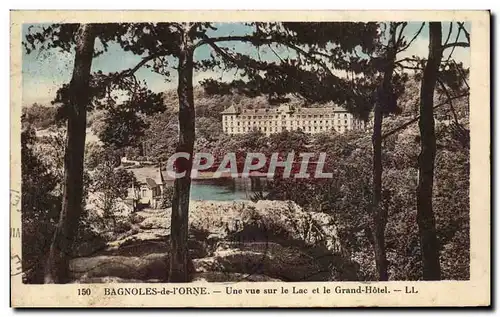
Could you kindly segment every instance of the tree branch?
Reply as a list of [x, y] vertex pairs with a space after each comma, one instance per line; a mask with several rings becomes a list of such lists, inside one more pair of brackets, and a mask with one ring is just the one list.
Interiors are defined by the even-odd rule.
[[[453, 46], [453, 47], [446, 61], [446, 64], [450, 61], [451, 57], [454, 52], [456, 46]], [[458, 41], [461, 31], [461, 29], [459, 29], [456, 36], [455, 41], [455, 42], [459, 42]], [[442, 51], [444, 51], [444, 47], [442, 47]], [[448, 45], [447, 43], [446, 45]]]
[[455, 123], [458, 124], [459, 124], [458, 120], [453, 104], [451, 97], [448, 90], [442, 81], [439, 77], [437, 77], [437, 81], [443, 90], [447, 98], [447, 100], [450, 106], [451, 111], [453, 115]]
[[[384, 139], [390, 136], [399, 131], [404, 129], [413, 123], [417, 122], [420, 118], [420, 116], [418, 116], [413, 119], [390, 131], [382, 135], [382, 139]], [[432, 108], [436, 109], [444, 105], [448, 104], [450, 100], [453, 100], [465, 97], [470, 95], [469, 91], [466, 93], [452, 97], [444, 102], [437, 105]]]
[[269, 43], [268, 46], [270, 49], [275, 55], [276, 56], [279, 58], [282, 63], [284, 63], [284, 61], [278, 53], [277, 55], [277, 53], [272, 47]]
[[451, 47], [470, 47], [470, 44], [466, 42], [453, 42], [455, 43], [450, 43], [442, 46], [443, 51], [444, 50]]
[[457, 62], [456, 64], [455, 60], [452, 60], [453, 63], [460, 74], [461, 77], [464, 83], [467, 87], [469, 90], [470, 88], [470, 87], [468, 83], [467, 84], [467, 79], [465, 74], [464, 73], [462, 68], [460, 67], [458, 67]]
[[414, 66], [406, 66], [402, 64], [399, 62], [395, 62], [395, 65], [400, 68], [402, 69], [419, 70], [423, 70], [423, 68], [422, 67]]
[[425, 24], [425, 22], [423, 22], [420, 27], [418, 31], [415, 34], [408, 44], [406, 45], [402, 48], [397, 51], [397, 53], [399, 53], [405, 50], [411, 45], [421, 32]]
[[114, 79], [117, 79], [134, 75], [134, 73], [147, 63], [152, 60], [159, 57], [167, 55], [167, 53], [165, 52], [159, 52], [154, 54], [153, 54], [143, 58], [135, 67], [125, 70], [119, 73], [117, 77]]
[[325, 53], [320, 52], [316, 51], [307, 53], [299, 47], [291, 43], [270, 38], [260, 38], [253, 36], [226, 36], [210, 38], [205, 35], [205, 38], [199, 41], [195, 46], [196, 48], [205, 44], [221, 42], [228, 42], [235, 41], [248, 42], [256, 46], [275, 44], [279, 44], [303, 53], [306, 57], [307, 56], [311, 58], [317, 58], [312, 55], [317, 55], [328, 58], [332, 58], [332, 56]]
[[[400, 24], [401, 26], [400, 31], [398, 35], [397, 40], [395, 43], [395, 46], [398, 47], [401, 43], [403, 39], [403, 32], [406, 27], [408, 23], [406, 22], [404, 22]], [[396, 29], [397, 27], [399, 25], [396, 25]]]
[[[214, 48], [220, 54], [226, 55], [228, 54], [214, 43], [220, 42], [237, 41], [248, 42], [254, 45], [259, 46], [265, 44], [269, 45], [274, 43], [282, 45], [290, 48], [294, 50], [314, 63], [321, 66], [331, 77], [338, 78], [333, 73], [329, 67], [320, 59], [305, 51], [301, 48], [291, 43], [277, 41], [273, 39], [258, 38], [251, 36], [225, 36], [221, 37], [211, 38], [205, 35], [204, 39], [200, 40], [195, 46], [195, 48], [205, 44], [208, 44]], [[228, 56], [234, 62], [236, 58]], [[332, 57], [325, 54], [328, 58]], [[249, 65], [241, 65], [244, 67]], [[238, 62], [241, 64], [241, 61]]]
[[241, 68], [247, 67], [251, 67], [255, 68], [259, 70], [263, 70], [267, 69], [264, 67], [260, 67], [256, 65], [251, 65], [251, 66], [239, 59], [238, 59], [214, 43], [209, 41], [210, 42], [205, 42], [213, 48], [215, 52], [216, 52], [224, 59], [235, 64], [236, 65]]
[[453, 30], [453, 22], [450, 22], [449, 31], [447, 37], [447, 38], [444, 45], [447, 45], [448, 43]]
[[395, 61], [395, 63], [408, 62], [415, 62], [426, 61], [426, 59], [422, 59], [408, 58], [403, 58], [403, 59]]
[[464, 24], [463, 22], [457, 22], [459, 26], [460, 29], [464, 32], [468, 42], [469, 42], [470, 45], [470, 36], [469, 32], [465, 29]]

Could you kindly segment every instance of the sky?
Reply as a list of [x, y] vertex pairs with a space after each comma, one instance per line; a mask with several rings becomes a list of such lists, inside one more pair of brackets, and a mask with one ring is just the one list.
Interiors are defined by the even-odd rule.
[[[47, 105], [54, 99], [57, 90], [61, 85], [70, 81], [73, 65], [74, 54], [53, 49], [52, 50], [34, 51], [28, 54], [23, 50], [22, 80], [23, 90], [23, 105], [27, 106], [36, 102]], [[92, 71], [100, 70], [104, 73], [118, 71], [133, 67], [140, 61], [141, 57], [128, 52], [124, 52], [117, 44], [111, 42], [107, 52], [94, 59], [92, 66]], [[145, 80], [149, 88], [156, 92], [165, 91], [176, 87], [176, 70], [171, 70], [171, 76], [167, 78], [143, 67], [136, 74], [139, 80]], [[424, 58], [428, 55], [429, 34], [427, 22], [421, 33], [406, 51], [398, 54], [398, 59], [415, 55]], [[251, 31], [250, 27], [239, 23], [216, 23], [217, 30], [211, 31], [210, 36], [244, 35]], [[228, 81], [239, 76], [234, 71], [224, 72], [215, 69], [207, 72], [194, 72], [194, 85], [207, 78], [216, 78]], [[258, 52], [252, 45], [238, 42], [231, 42], [224, 46], [229, 47], [237, 52], [250, 54], [256, 58]], [[470, 67], [470, 48], [456, 47], [453, 56], [455, 60], [463, 63], [465, 67]], [[195, 54], [195, 59], [200, 60], [208, 58], [212, 49], [206, 44], [196, 49]], [[421, 22], [410, 22], [403, 33], [410, 40], [421, 26]], [[277, 60], [276, 56], [268, 49], [261, 48], [260, 57], [266, 60]], [[276, 48], [276, 52], [282, 57], [294, 56], [285, 49]], [[449, 30], [449, 22], [443, 22], [443, 42], [445, 41]], [[33, 24], [23, 24], [23, 39]], [[455, 40], [458, 29], [455, 24], [450, 39], [450, 43]], [[446, 49], [443, 54], [446, 59], [452, 49]], [[466, 41], [464, 34], [460, 34], [458, 41]], [[470, 24], [465, 23], [465, 27], [470, 32]], [[96, 40], [96, 49], [101, 45]], [[45, 25], [39, 24], [33, 26], [38, 27]]]

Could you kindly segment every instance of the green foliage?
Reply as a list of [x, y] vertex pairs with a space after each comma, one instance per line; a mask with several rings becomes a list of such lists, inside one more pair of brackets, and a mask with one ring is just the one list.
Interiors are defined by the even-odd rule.
[[99, 137], [102, 142], [107, 145], [111, 145], [120, 148], [133, 145], [137, 145], [139, 138], [143, 135], [145, 127], [147, 129], [147, 124], [133, 112], [129, 111], [118, 111], [114, 113], [107, 115], [104, 120], [105, 128], [100, 132]]
[[[293, 52], [292, 56], [280, 58], [278, 62], [262, 59], [258, 56], [246, 55], [232, 52], [214, 43], [210, 44], [218, 54], [213, 60], [202, 64], [204, 68], [209, 69], [216, 67], [241, 69], [244, 79], [237, 79], [229, 83], [208, 79], [202, 83], [209, 94], [226, 94], [236, 92], [250, 96], [267, 95], [270, 103], [288, 101], [288, 94], [300, 95], [309, 102], [320, 102], [333, 101], [354, 108], [360, 106], [359, 100], [366, 99], [353, 88], [364, 82], [362, 78], [352, 80], [334, 75], [329, 67], [360, 73], [366, 69], [367, 59], [359, 56], [355, 49], [369, 55], [377, 48], [378, 23], [316, 23], [312, 22], [278, 23], [257, 23], [247, 23], [254, 30], [245, 36], [229, 36], [223, 39], [229, 41], [238, 41], [250, 44], [258, 50], [269, 49], [273, 51], [285, 49]], [[365, 113], [366, 109], [360, 109], [356, 113]]]
[[43, 260], [43, 255], [47, 252], [50, 245], [49, 238], [52, 234], [59, 215], [61, 201], [59, 196], [55, 194], [56, 185], [61, 181], [57, 177], [41, 159], [35, 149], [36, 136], [33, 128], [29, 124], [21, 133], [21, 153], [22, 193], [21, 205], [23, 257], [23, 270], [27, 270], [40, 264]]
[[40, 105], [40, 104], [35, 103], [31, 106], [25, 107], [22, 108], [22, 113], [23, 121], [30, 124], [33, 127], [37, 129], [46, 129], [52, 126], [56, 123], [55, 119], [56, 111], [57, 111], [55, 107], [49, 107]]
[[288, 131], [286, 130], [280, 133], [271, 134], [269, 138], [269, 145], [271, 149], [284, 153], [294, 152], [296, 153], [307, 152], [307, 146], [310, 141], [310, 136], [299, 130], [297, 131]]
[[116, 226], [115, 214], [117, 211], [117, 202], [126, 198], [128, 193], [128, 189], [132, 186], [132, 184], [137, 182], [133, 173], [121, 168], [115, 168], [111, 162], [104, 161], [99, 164], [92, 173], [92, 181], [90, 185], [90, 192], [94, 194], [96, 199], [97, 207], [102, 211], [104, 220], [111, 220], [115, 228]]
[[[125, 70], [121, 72], [114, 72], [105, 74], [99, 70], [91, 75], [89, 84], [90, 92], [90, 100], [87, 111], [100, 110], [105, 112], [104, 127], [99, 130], [99, 137], [105, 144], [120, 148], [134, 144], [147, 126], [141, 115], [149, 115], [164, 110], [163, 96], [148, 89], [145, 82], [138, 81], [134, 75], [135, 71]], [[28, 54], [37, 49], [52, 49], [56, 48], [70, 52], [75, 43], [75, 33], [78, 28], [78, 24], [53, 24], [46, 27], [30, 27], [23, 44]], [[134, 38], [137, 33], [136, 27], [142, 30], [146, 25], [140, 24], [106, 23], [108, 24], [93, 24], [93, 31], [105, 50], [93, 52], [96, 57], [107, 50], [109, 42], [117, 42], [126, 50], [131, 50], [137, 54], [142, 54], [145, 50], [131, 49], [129, 43], [130, 37]], [[58, 89], [55, 99], [51, 102], [57, 105], [55, 120], [62, 123], [67, 117], [68, 109], [71, 105], [69, 84], [65, 84]]]
[[[360, 265], [359, 278], [363, 280], [376, 280], [377, 276], [375, 268], [371, 237], [369, 212], [372, 199], [372, 165], [370, 140], [363, 133], [351, 132], [346, 134], [320, 134], [313, 137], [309, 144], [309, 152], [327, 152], [327, 160], [325, 169], [333, 172], [333, 178], [325, 180], [315, 179], [276, 179], [269, 183], [271, 198], [293, 200], [307, 210], [325, 212], [334, 216], [341, 241], [353, 260]], [[385, 140], [383, 158], [384, 166], [382, 200], [382, 207], [387, 210], [389, 217], [386, 232], [386, 245], [391, 280], [418, 280], [422, 277], [420, 246], [416, 216], [417, 157], [419, 149], [417, 127], [413, 126]], [[469, 279], [469, 151], [454, 135], [450, 127], [438, 123], [438, 150], [436, 160], [435, 190], [433, 200], [436, 217], [438, 239], [441, 247], [440, 251], [443, 279]], [[407, 118], [387, 119], [387, 127], [403, 124]]]
[[470, 255], [470, 206], [469, 202], [470, 156], [469, 149], [456, 139], [448, 125], [439, 129], [440, 139], [438, 143], [439, 149], [436, 156], [435, 193], [433, 199], [433, 206], [436, 216], [437, 232], [441, 247], [441, 259], [442, 275], [444, 279], [470, 279], [470, 273], [469, 263]]
[[198, 138], [204, 139], [210, 142], [215, 140], [221, 136], [222, 132], [222, 122], [218, 118], [206, 117], [199, 117], [196, 121], [196, 133]]
[[[314, 180], [276, 179], [270, 183], [272, 199], [292, 199], [308, 210], [326, 212], [334, 215], [341, 239], [351, 257], [361, 265], [361, 280], [375, 279], [369, 213], [372, 199], [371, 148], [363, 133], [323, 134], [311, 138], [300, 132], [285, 132], [267, 137], [257, 131], [244, 135], [230, 137], [221, 133], [219, 112], [233, 103], [251, 109], [283, 102], [295, 102], [304, 104], [336, 102], [358, 117], [366, 119], [376, 101], [384, 105], [383, 114], [413, 112], [418, 97], [403, 94], [411, 85], [405, 73], [395, 73], [389, 92], [378, 89], [387, 64], [386, 53], [388, 46], [383, 43], [379, 23], [253, 22], [245, 25], [252, 30], [242, 36], [213, 37], [211, 32], [218, 28], [212, 23], [114, 23], [93, 25], [104, 50], [94, 52], [95, 57], [106, 51], [110, 42], [117, 43], [122, 49], [143, 57], [143, 62], [135, 68], [107, 74], [98, 71], [91, 76], [89, 110], [100, 114], [89, 121], [107, 148], [118, 148], [139, 157], [152, 157], [165, 161], [175, 150], [178, 136], [177, 97], [174, 91], [156, 95], [133, 75], [142, 65], [165, 77], [169, 77], [171, 66], [168, 57], [178, 57], [186, 32], [197, 48], [208, 44], [213, 52], [208, 58], [194, 61], [195, 70], [237, 70], [241, 78], [228, 83], [208, 78], [201, 83], [206, 91], [195, 90], [196, 108], [197, 150], [209, 151], [218, 158], [229, 152], [327, 152], [326, 170], [335, 174], [333, 179]], [[465, 279], [469, 278], [469, 171], [468, 130], [440, 129], [436, 166], [434, 202], [444, 278]], [[406, 131], [385, 140], [383, 158], [384, 166], [382, 207], [387, 210], [389, 217], [386, 234], [386, 241], [391, 279], [419, 279], [421, 275], [419, 246], [415, 203], [417, 134]], [[28, 127], [22, 135], [23, 209], [23, 244], [30, 243], [25, 260], [29, 264], [46, 251], [39, 244], [52, 233], [59, 206], [57, 187], [61, 174], [60, 135], [52, 138], [56, 145], [51, 162], [42, 161], [34, 150], [35, 132]], [[113, 218], [116, 202], [125, 197], [134, 177], [124, 169], [116, 169], [118, 154], [92, 145], [86, 152], [86, 167], [94, 169], [90, 190], [99, 196], [104, 216]], [[58, 49], [69, 52], [74, 44], [78, 24], [55, 24], [29, 31], [23, 44], [28, 54], [35, 49]], [[23, 111], [25, 120], [42, 129], [65, 119], [70, 102], [68, 84], [58, 90], [54, 103], [59, 106], [49, 110], [37, 105]], [[438, 90], [441, 96], [468, 90], [468, 70], [448, 59], [441, 67], [440, 79], [443, 83]], [[288, 56], [270, 60], [261, 59], [260, 49], [292, 51]], [[239, 53], [227, 48], [226, 43], [245, 43], [256, 49], [258, 54]], [[171, 203], [172, 188], [167, 188], [162, 199], [165, 206]], [[397, 39], [398, 49], [412, 43], [401, 37]], [[460, 112], [467, 113], [469, 104], [460, 104]], [[119, 231], [127, 230], [127, 225], [118, 224], [114, 227]], [[337, 76], [330, 69], [346, 72], [347, 76]], [[416, 59], [417, 71], [426, 61]], [[407, 22], [390, 23], [404, 28]], [[84, 229], [92, 222], [86, 217]], [[399, 61], [395, 67], [405, 69]]]
[[86, 169], [92, 170], [98, 167], [102, 167], [104, 163], [109, 165], [114, 168], [120, 166], [120, 162], [122, 151], [115, 149], [111, 147], [105, 147], [97, 143], [87, 143], [85, 148], [85, 152], [84, 156], [85, 160], [84, 164]]
[[141, 155], [153, 160], [167, 161], [170, 156], [174, 153], [178, 140], [178, 120], [176, 115], [167, 110], [166, 111], [151, 116], [146, 119], [148, 123], [149, 127], [145, 132], [143, 138], [141, 138], [142, 145], [139, 151]]
[[[23, 256], [23, 269], [27, 283], [42, 283], [45, 257], [49, 249], [52, 236], [58, 221], [61, 208], [63, 167], [65, 133], [59, 130], [43, 137], [36, 137], [35, 131], [32, 125], [23, 120], [23, 129], [21, 135], [21, 147], [22, 203], [21, 207]], [[81, 242], [92, 241], [98, 244], [100, 239], [91, 228], [93, 224], [86, 215], [85, 209], [78, 225], [77, 235], [79, 239], [75, 244], [71, 255], [78, 256]], [[87, 172], [84, 172], [84, 187], [83, 200], [85, 201], [90, 180]]]

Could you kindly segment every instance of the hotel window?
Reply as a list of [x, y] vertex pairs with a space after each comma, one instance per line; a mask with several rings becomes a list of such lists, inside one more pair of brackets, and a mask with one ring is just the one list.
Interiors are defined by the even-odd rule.
[[347, 118], [347, 114], [344, 114], [344, 117]]

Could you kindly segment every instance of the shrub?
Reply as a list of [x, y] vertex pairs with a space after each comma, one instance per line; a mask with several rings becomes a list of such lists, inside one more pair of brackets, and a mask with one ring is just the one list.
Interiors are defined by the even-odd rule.
[[139, 215], [135, 213], [133, 213], [129, 215], [129, 223], [133, 224], [137, 224], [141, 223], [145, 219], [144, 217]]
[[114, 232], [119, 234], [122, 233], [128, 232], [132, 227], [132, 226], [129, 222], [121, 220], [122, 221], [117, 221], [115, 226], [114, 228]]

